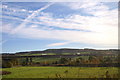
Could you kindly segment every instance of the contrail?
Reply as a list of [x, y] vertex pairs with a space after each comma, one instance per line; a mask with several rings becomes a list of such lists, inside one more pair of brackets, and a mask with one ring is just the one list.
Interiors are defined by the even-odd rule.
[[[48, 4], [41, 8], [35, 11], [25, 19], [23, 23], [21, 23], [18, 27], [11, 31], [11, 34], [14, 34], [19, 30], [24, 27], [25, 27], [26, 24], [33, 18], [37, 15], [38, 15], [39, 12], [46, 9], [50, 6], [54, 4], [55, 3], [51, 3], [49, 4]], [[8, 38], [7, 40], [5, 40], [1, 42], [0, 41], [0, 45], [1, 45], [9, 40]]]
[[54, 4], [55, 3], [51, 3], [35, 11], [29, 16], [25, 19], [23, 23], [21, 24], [15, 29], [10, 33], [13, 34], [14, 34], [19, 30], [24, 27], [25, 27], [26, 23], [28, 22], [37, 15], [38, 15], [39, 12], [46, 9], [50, 6]]

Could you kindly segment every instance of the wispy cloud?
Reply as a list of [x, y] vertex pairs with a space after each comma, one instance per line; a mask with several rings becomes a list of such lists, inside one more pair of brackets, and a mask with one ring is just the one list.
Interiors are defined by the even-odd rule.
[[[22, 23], [18, 26], [18, 27], [14, 29], [10, 26], [7, 26], [3, 28], [3, 32], [8, 32], [6, 33], [14, 34], [19, 30], [25, 27], [26, 23], [31, 22], [32, 23], [31, 19], [35, 17], [37, 15], [43, 10], [44, 10], [53, 4], [55, 3], [51, 3], [49, 4], [48, 4], [41, 8], [35, 11], [28, 11], [29, 12], [34, 12], [31, 14], [24, 20], [18, 18], [6, 16], [2, 16], [5, 17], [15, 19], [22, 21], [24, 22]], [[7, 5], [3, 5], [3, 9], [4, 8], [8, 10], [13, 12], [20, 11], [26, 12], [27, 10], [23, 9], [19, 10], [21, 9], [16, 10], [18, 9], [8, 8], [8, 6]], [[3, 40], [1, 43], [2, 45], [4, 42]], [[6, 43], [7, 40], [5, 40]], [[40, 24], [40, 23], [39, 22], [39, 24]]]
[[[109, 7], [103, 4], [98, 4], [96, 1], [95, 3], [89, 2], [92, 4], [82, 3], [69, 3], [67, 6], [70, 8], [75, 10], [84, 9], [84, 12], [88, 13], [86, 14], [91, 14], [92, 16], [76, 14], [71, 14], [63, 18], [54, 18], [53, 14], [42, 12], [42, 11], [46, 9], [50, 6], [54, 4], [52, 3], [51, 3], [36, 11], [35, 11], [25, 19], [23, 23], [21, 24], [15, 29], [13, 27], [9, 27], [7, 31], [7, 27], [9, 26], [4, 26], [6, 27], [5, 29], [6, 33], [11, 33], [10, 30], [14, 30], [12, 32], [12, 34], [17, 36], [18, 37], [35, 39], [39, 39], [43, 38], [44, 39], [48, 39], [65, 40], [65, 42], [61, 43], [57, 43], [49, 44], [48, 47], [59, 46], [68, 44], [72, 42], [76, 42], [88, 44], [98, 45], [102, 46], [106, 45], [117, 46], [118, 42], [118, 17], [118, 10], [116, 9], [110, 10]], [[68, 30], [71, 29], [76, 29], [76, 31], [72, 30]], [[35, 23], [31, 25], [29, 23]], [[63, 28], [63, 30], [60, 30], [60, 28]], [[56, 29], [52, 28], [55, 27], [56, 27]], [[65, 4], [60, 4], [63, 5]], [[11, 26], [13, 25], [8, 25]], [[46, 28], [48, 29], [43, 29]]]
[[67, 4], [68, 3], [64, 3], [64, 5], [70, 7], [70, 8], [75, 10], [82, 9], [87, 9], [90, 8], [88, 9], [95, 7], [96, 7], [96, 5], [100, 2], [94, 1], [91, 2], [90, 0], [86, 0], [88, 1], [75, 2]]
[[65, 45], [70, 43], [72, 42], [64, 42], [60, 43], [53, 43], [46, 46], [48, 47], [52, 47]]
[[19, 12], [23, 12], [32, 13], [34, 11], [32, 10], [22, 9], [16, 8], [19, 6], [15, 7], [17, 6], [12, 6], [12, 7], [5, 4], [3, 4], [2, 7], [3, 10], [6, 11], [18, 13]]
[[43, 10], [44, 10], [53, 4], [54, 3], [51, 3], [35, 11], [25, 19], [23, 23], [18, 26], [17, 28], [12, 31], [12, 34], [14, 34], [19, 30], [24, 27], [25, 27], [26, 23], [32, 19], [37, 15]]

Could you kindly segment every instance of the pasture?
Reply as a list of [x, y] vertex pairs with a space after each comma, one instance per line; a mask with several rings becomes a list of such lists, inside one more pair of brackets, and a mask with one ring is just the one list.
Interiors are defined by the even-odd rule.
[[118, 68], [116, 67], [47, 67], [49, 66], [45, 67], [32, 67], [28, 66], [30, 67], [22, 67], [6, 68], [1, 69], [4, 71], [10, 71], [11, 73], [12, 74], [4, 75], [3, 74], [3, 78], [106, 78], [106, 75], [109, 75], [110, 78], [117, 78], [118, 76]]

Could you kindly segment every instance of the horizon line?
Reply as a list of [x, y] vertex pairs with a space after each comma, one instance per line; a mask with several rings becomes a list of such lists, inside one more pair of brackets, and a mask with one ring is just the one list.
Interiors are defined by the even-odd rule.
[[0, 54], [11, 53], [16, 53], [23, 52], [27, 52], [40, 51], [44, 51], [50, 49], [83, 49], [84, 51], [84, 49], [97, 50], [119, 50], [119, 48], [45, 48], [47, 49], [35, 50], [27, 50], [21, 51], [9, 52], [1, 52]]

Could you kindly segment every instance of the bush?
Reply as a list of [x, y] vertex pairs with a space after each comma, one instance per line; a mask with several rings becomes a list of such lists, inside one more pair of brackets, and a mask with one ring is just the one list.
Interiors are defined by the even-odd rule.
[[2, 68], [10, 68], [14, 65], [9, 61], [3, 61], [2, 64]]
[[0, 75], [4, 75], [11, 74], [11, 72], [7, 71], [0, 71]]

